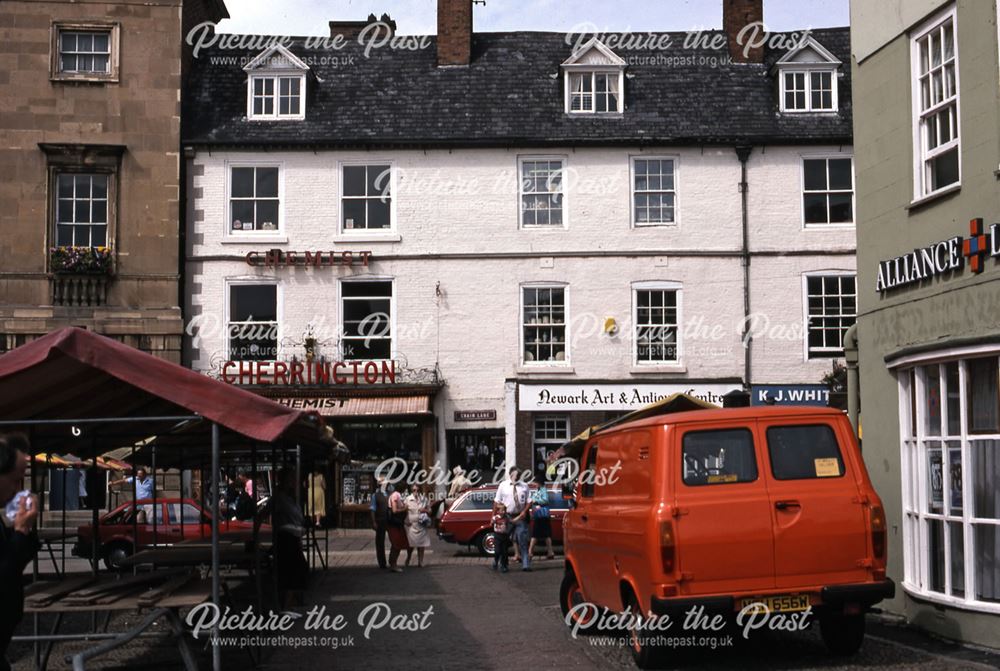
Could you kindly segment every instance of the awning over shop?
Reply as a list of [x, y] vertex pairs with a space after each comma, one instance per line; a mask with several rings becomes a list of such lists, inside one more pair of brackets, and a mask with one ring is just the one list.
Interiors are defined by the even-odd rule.
[[348, 398], [283, 398], [275, 399], [281, 404], [294, 409], [314, 409], [322, 415], [329, 417], [364, 417], [414, 415], [431, 415], [431, 396], [426, 394], [399, 396], [367, 396]]

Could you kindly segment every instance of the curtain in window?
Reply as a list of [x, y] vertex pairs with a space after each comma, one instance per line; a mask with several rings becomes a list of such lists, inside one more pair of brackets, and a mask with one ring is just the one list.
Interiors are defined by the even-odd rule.
[[571, 75], [571, 109], [577, 111], [583, 109], [583, 102], [584, 80], [583, 75]]
[[609, 96], [609, 111], [617, 111], [620, 109], [619, 100], [619, 80], [617, 75], [609, 74], [607, 77]]

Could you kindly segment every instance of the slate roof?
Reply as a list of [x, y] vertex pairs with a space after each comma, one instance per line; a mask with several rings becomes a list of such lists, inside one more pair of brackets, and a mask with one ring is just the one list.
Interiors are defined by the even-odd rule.
[[[247, 121], [245, 64], [262, 51], [204, 49], [194, 61], [185, 88], [183, 137], [186, 145], [324, 146], [335, 147], [394, 146], [502, 146], [764, 144], [849, 144], [852, 140], [849, 28], [812, 30], [812, 36], [841, 61], [838, 114], [779, 114], [777, 81], [770, 68], [787, 50], [766, 49], [764, 65], [729, 64], [727, 50], [683, 49], [684, 33], [670, 33], [674, 46], [666, 51], [614, 48], [615, 52], [631, 64], [626, 68], [624, 116], [613, 118], [565, 114], [561, 65], [573, 52], [563, 33], [541, 32], [475, 33], [470, 67], [436, 68], [436, 44], [422, 50], [374, 49], [366, 59], [362, 46], [353, 41], [341, 50], [304, 49], [304, 38], [294, 38], [288, 49], [311, 66], [305, 121]], [[664, 61], [672, 57], [688, 58], [682, 63]]]

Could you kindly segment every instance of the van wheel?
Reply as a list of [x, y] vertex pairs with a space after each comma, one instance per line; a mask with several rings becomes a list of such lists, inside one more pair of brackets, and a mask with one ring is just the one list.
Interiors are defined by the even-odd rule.
[[476, 538], [476, 546], [481, 556], [493, 557], [496, 553], [496, 541], [495, 534], [491, 531], [484, 531]]
[[122, 542], [115, 542], [105, 547], [104, 554], [104, 562], [106, 567], [110, 570], [117, 570], [126, 559], [132, 555], [132, 548], [131, 544]]
[[846, 615], [839, 613], [833, 613], [820, 616], [820, 632], [823, 640], [829, 652], [837, 656], [847, 656], [856, 653], [862, 645], [865, 634], [865, 614]]
[[[636, 626], [632, 626], [626, 634], [628, 646], [635, 664], [642, 669], [655, 669], [662, 668], [665, 663], [665, 647], [650, 644], [648, 638], [656, 633], [643, 632]], [[638, 625], [639, 619], [636, 615], [641, 615], [642, 611], [637, 598], [629, 588], [623, 598], [623, 604], [632, 617], [630, 621], [633, 625]]]
[[598, 633], [597, 621], [604, 610], [593, 604], [583, 608], [583, 604], [589, 604], [584, 596], [578, 580], [573, 571], [568, 568], [564, 573], [560, 589], [560, 609], [567, 626], [574, 627], [579, 626], [579, 633], [589, 635]]

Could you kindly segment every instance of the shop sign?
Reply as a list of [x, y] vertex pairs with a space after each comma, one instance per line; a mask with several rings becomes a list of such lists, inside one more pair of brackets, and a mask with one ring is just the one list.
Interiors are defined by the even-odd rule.
[[684, 393], [722, 407], [724, 395], [739, 385], [732, 384], [642, 384], [619, 383], [613, 384], [520, 384], [518, 408], [523, 411], [631, 411], [659, 401], [675, 393]]
[[752, 385], [751, 405], [757, 406], [774, 404], [779, 405], [797, 405], [828, 406], [830, 393], [829, 386], [818, 384], [791, 384], [787, 385]]
[[397, 371], [395, 361], [311, 361], [227, 361], [222, 364], [220, 379], [228, 384], [255, 385], [318, 386], [372, 384], [391, 384], [395, 382]]
[[372, 251], [283, 251], [276, 248], [265, 252], [251, 251], [244, 255], [247, 265], [255, 267], [275, 268], [286, 267], [304, 267], [321, 268], [359, 266], [366, 267], [370, 264]]
[[497, 413], [495, 409], [484, 410], [454, 411], [454, 421], [459, 422], [490, 421], [494, 421], [497, 417]]
[[961, 270], [967, 258], [972, 271], [977, 274], [983, 272], [984, 256], [995, 257], [1000, 256], [1000, 223], [994, 223], [985, 231], [982, 217], [970, 221], [970, 236], [966, 239], [958, 236], [929, 245], [892, 259], [879, 261], [876, 282], [876, 291], [883, 294], [891, 290], [923, 281], [932, 277]]
[[296, 397], [292, 398], [285, 397], [281, 398], [273, 398], [274, 401], [289, 408], [300, 410], [306, 410], [321, 411], [336, 408], [344, 405], [345, 400], [341, 398], [325, 397]]

